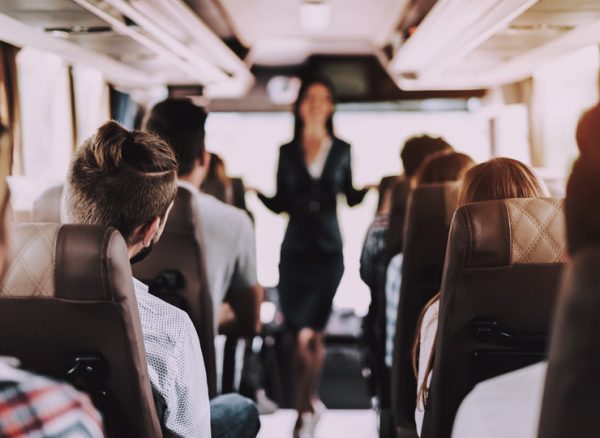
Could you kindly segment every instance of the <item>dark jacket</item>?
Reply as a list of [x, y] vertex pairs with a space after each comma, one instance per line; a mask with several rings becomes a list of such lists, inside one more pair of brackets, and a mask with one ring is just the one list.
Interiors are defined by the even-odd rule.
[[277, 191], [274, 197], [269, 198], [259, 193], [259, 197], [266, 207], [276, 213], [287, 212], [289, 216], [289, 223], [282, 246], [283, 251], [302, 251], [313, 249], [328, 253], [340, 252], [342, 248], [342, 241], [337, 216], [337, 194], [344, 193], [350, 207], [362, 202], [367, 190], [355, 190], [352, 184], [350, 145], [338, 139], [334, 138], [320, 179], [313, 179], [307, 169], [303, 151], [299, 143], [293, 142], [281, 146], [277, 174]]

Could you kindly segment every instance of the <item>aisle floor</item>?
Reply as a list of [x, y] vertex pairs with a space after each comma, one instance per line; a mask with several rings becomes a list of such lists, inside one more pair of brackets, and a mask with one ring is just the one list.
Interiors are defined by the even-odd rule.
[[[333, 438], [337, 437], [352, 438], [377, 438], [377, 419], [376, 414], [372, 409], [350, 410], [341, 410], [337, 409], [326, 411], [318, 424], [316, 431], [315, 438]], [[291, 438], [296, 415], [295, 411], [287, 409], [281, 409], [274, 414], [261, 416], [261, 430], [257, 438]]]

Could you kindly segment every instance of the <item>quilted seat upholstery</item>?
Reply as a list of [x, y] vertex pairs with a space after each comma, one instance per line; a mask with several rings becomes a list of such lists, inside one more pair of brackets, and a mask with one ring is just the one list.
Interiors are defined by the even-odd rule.
[[464, 205], [456, 211], [450, 230], [442, 281], [436, 348], [428, 405], [425, 413], [422, 438], [443, 438], [450, 437], [455, 414], [461, 401], [477, 382], [542, 360], [546, 354], [552, 316], [566, 254], [566, 236], [563, 200], [558, 198], [538, 198], [534, 199], [512, 199], [480, 202]]
[[39, 224], [33, 223], [16, 225], [11, 236], [11, 262], [0, 288], [0, 355], [17, 357], [24, 368], [42, 374], [69, 381], [90, 394], [103, 415], [107, 437], [161, 437], [162, 433], [149, 381], [147, 362], [126, 244], [118, 230], [97, 226], [79, 225]]

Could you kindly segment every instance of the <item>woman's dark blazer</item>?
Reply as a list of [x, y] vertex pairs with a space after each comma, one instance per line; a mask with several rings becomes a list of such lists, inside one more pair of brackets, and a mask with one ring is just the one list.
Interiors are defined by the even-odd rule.
[[336, 253], [342, 250], [342, 241], [336, 211], [337, 197], [338, 193], [344, 193], [350, 207], [362, 202], [367, 190], [355, 190], [352, 183], [350, 145], [342, 140], [334, 138], [320, 179], [313, 179], [307, 168], [301, 144], [295, 141], [281, 146], [277, 174], [277, 191], [274, 197], [267, 197], [261, 194], [258, 195], [267, 208], [276, 213], [287, 212], [289, 216], [289, 222], [281, 250], [298, 252], [314, 249], [327, 253]]

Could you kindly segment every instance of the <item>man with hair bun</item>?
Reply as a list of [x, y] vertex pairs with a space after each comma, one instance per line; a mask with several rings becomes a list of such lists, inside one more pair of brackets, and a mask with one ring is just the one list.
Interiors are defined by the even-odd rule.
[[[104, 124], [79, 148], [71, 165], [65, 187], [65, 211], [67, 222], [111, 226], [120, 231], [126, 242], [131, 262], [140, 260], [149, 253], [154, 243], [160, 238], [177, 192], [177, 160], [170, 146], [155, 134], [138, 131], [129, 131], [112, 120]], [[245, 437], [259, 429], [258, 418], [253, 416], [252, 404], [232, 394], [215, 398], [209, 404], [206, 374], [198, 336], [191, 321], [185, 312], [151, 295], [146, 285], [133, 278], [146, 352], [150, 382], [161, 422], [167, 435], [171, 437], [212, 437], [227, 436]], [[227, 424], [227, 430], [214, 430], [215, 424]]]

